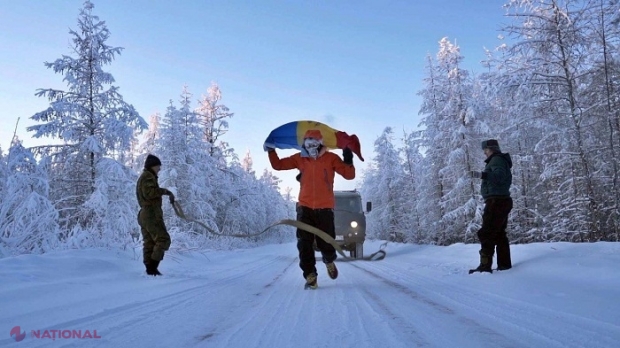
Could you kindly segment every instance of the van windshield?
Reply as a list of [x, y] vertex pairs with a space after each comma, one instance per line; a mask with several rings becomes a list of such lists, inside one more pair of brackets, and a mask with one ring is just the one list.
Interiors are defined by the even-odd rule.
[[358, 197], [335, 197], [335, 210], [342, 211], [346, 211], [356, 213], [362, 212], [361, 203], [361, 199]]

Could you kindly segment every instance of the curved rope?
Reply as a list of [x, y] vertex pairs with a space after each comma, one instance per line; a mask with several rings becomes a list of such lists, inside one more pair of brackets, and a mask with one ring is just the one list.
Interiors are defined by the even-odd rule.
[[288, 219], [281, 220], [269, 226], [260, 232], [251, 234], [223, 234], [215, 231], [202, 222], [190, 218], [186, 216], [182, 208], [178, 202], [174, 201], [172, 204], [175, 214], [180, 218], [190, 222], [196, 223], [203, 227], [210, 233], [215, 235], [239, 238], [246, 238], [258, 236], [279, 225], [286, 225], [307, 231], [317, 236], [334, 247], [335, 250], [347, 261], [363, 260], [366, 261], [378, 261], [384, 259], [386, 256], [384, 249], [387, 245], [387, 242], [383, 243], [378, 251], [368, 256], [359, 259], [348, 257], [335, 240], [329, 235], [323, 231], [313, 226], [296, 220]]

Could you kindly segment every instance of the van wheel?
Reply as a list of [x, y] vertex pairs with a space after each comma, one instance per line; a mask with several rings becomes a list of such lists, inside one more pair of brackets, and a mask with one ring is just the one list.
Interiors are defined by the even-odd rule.
[[363, 243], [356, 243], [355, 248], [355, 258], [359, 259], [363, 258]]
[[350, 257], [352, 258], [359, 259], [363, 258], [363, 243], [357, 243], [353, 246], [355, 247], [350, 251]]

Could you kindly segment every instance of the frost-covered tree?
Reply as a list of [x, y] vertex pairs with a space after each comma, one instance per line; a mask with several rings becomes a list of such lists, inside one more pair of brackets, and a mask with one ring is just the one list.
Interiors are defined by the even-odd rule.
[[420, 172], [420, 180], [419, 199], [416, 203], [418, 211], [426, 212], [421, 216], [420, 224], [424, 234], [435, 238], [436, 231], [444, 230], [443, 219], [446, 213], [443, 202], [447, 190], [443, 185], [443, 180], [440, 170], [446, 166], [449, 149], [445, 140], [445, 130], [441, 128], [440, 121], [444, 119], [443, 108], [445, 99], [441, 90], [441, 80], [436, 71], [434, 60], [429, 56], [427, 60], [427, 75], [424, 79], [425, 88], [417, 93], [422, 97], [422, 105], [419, 113], [424, 115], [419, 126], [424, 127], [422, 131], [415, 132], [414, 135], [418, 140], [420, 150], [424, 155], [421, 166], [426, 169]]
[[83, 247], [92, 246], [107, 247], [111, 246], [124, 248], [130, 246], [133, 241], [132, 237], [136, 236], [140, 233], [136, 218], [136, 213], [139, 209], [135, 194], [135, 185], [138, 177], [130, 168], [110, 158], [102, 158], [97, 163], [97, 171], [106, 175], [98, 175], [95, 184], [95, 191], [84, 204], [94, 215], [94, 223], [88, 233], [73, 229], [69, 235], [68, 244], [72, 247]]
[[411, 235], [413, 226], [407, 224], [412, 210], [410, 197], [403, 189], [406, 181], [399, 153], [393, 144], [393, 130], [388, 126], [376, 141], [374, 150], [376, 154], [371, 170], [365, 174], [362, 193], [365, 198], [373, 202], [373, 209], [369, 215], [368, 222], [368, 234], [371, 238], [386, 239], [393, 238], [403, 233]]
[[269, 187], [276, 189], [281, 182], [281, 179], [274, 175], [273, 172], [267, 169], [264, 169], [259, 181], [266, 186]]
[[228, 107], [220, 103], [222, 96], [221, 90], [217, 84], [213, 83], [207, 90], [207, 94], [203, 96], [196, 111], [199, 117], [204, 130], [204, 137], [209, 145], [209, 152], [211, 156], [216, 158], [220, 164], [230, 155], [230, 151], [228, 143], [222, 140], [222, 136], [227, 133], [229, 125], [227, 120], [235, 114], [230, 112]]
[[481, 89], [480, 95], [486, 112], [479, 112], [488, 122], [492, 134], [497, 134], [502, 142], [503, 150], [511, 153], [513, 164], [513, 183], [510, 191], [515, 205], [509, 219], [508, 233], [510, 240], [517, 243], [523, 243], [545, 240], [543, 218], [544, 214], [550, 210], [550, 204], [540, 192], [547, 189], [539, 179], [543, 169], [542, 158], [535, 148], [547, 128], [551, 127], [540, 113], [533, 101], [537, 99], [535, 89], [528, 84], [528, 75], [520, 69], [521, 60], [507, 54], [507, 46], [503, 45], [499, 47], [500, 57], [495, 57], [488, 51], [489, 58], [484, 64], [493, 70], [481, 75], [479, 82]]
[[[181, 96], [181, 109], [176, 108], [171, 101], [161, 122], [159, 133], [160, 137], [156, 140], [155, 153], [162, 161], [162, 169], [160, 173], [160, 186], [170, 189], [175, 195], [187, 215], [212, 227], [214, 226], [216, 217], [216, 199], [212, 196], [215, 185], [214, 175], [219, 175], [214, 170], [214, 162], [208, 155], [206, 143], [202, 139], [200, 125], [189, 105], [190, 97], [188, 90], [184, 89]], [[166, 204], [165, 207], [169, 228], [184, 231], [190, 231], [202, 235], [206, 234], [201, 227], [176, 218], [170, 206]]]
[[241, 165], [243, 169], [243, 170], [252, 175], [256, 174], [255, 173], [253, 169], [253, 160], [251, 156], [250, 151], [248, 150], [242, 161]]
[[[268, 242], [281, 242], [290, 237], [285, 228], [277, 228], [264, 235], [247, 239], [229, 238], [218, 236], [210, 232], [221, 234], [252, 234], [285, 217], [290, 218], [294, 209], [290, 201], [285, 200], [278, 192], [279, 179], [267, 172], [257, 179], [252, 168], [251, 157], [247, 154], [242, 165], [235, 154], [229, 156], [230, 164], [221, 157], [213, 156], [211, 144], [204, 135], [204, 126], [198, 108], [192, 111], [191, 102], [191, 94], [184, 87], [178, 108], [171, 102], [162, 119], [152, 149], [162, 162], [162, 169], [159, 180], [161, 186], [169, 189], [174, 192], [186, 215], [206, 225], [207, 229], [200, 225], [178, 219], [166, 203], [164, 207], [167, 225], [173, 238], [180, 242], [173, 248], [207, 245], [214, 247], [245, 246]], [[223, 139], [217, 141], [222, 143]]]
[[602, 235], [610, 239], [620, 240], [620, 150], [620, 85], [619, 81], [620, 71], [620, 17], [620, 1], [616, 0], [610, 1], [599, 0], [590, 2], [591, 6], [587, 12], [590, 18], [588, 32], [589, 51], [588, 74], [584, 74], [584, 97], [588, 105], [592, 105], [592, 115], [597, 120], [593, 123], [591, 132], [599, 135], [593, 137], [591, 146], [600, 149], [591, 154], [595, 177], [595, 187], [599, 189], [600, 211]]
[[440, 171], [445, 192], [442, 203], [446, 212], [443, 218], [446, 229], [441, 243], [450, 243], [459, 239], [458, 235], [463, 234], [466, 240], [473, 240], [479, 225], [479, 220], [476, 214], [478, 202], [477, 197], [478, 190], [473, 181], [467, 173], [480, 165], [476, 160], [476, 156], [471, 147], [479, 143], [481, 133], [487, 130], [485, 124], [480, 122], [472, 106], [474, 96], [472, 92], [473, 84], [467, 72], [461, 66], [463, 58], [460, 53], [460, 48], [445, 38], [440, 41], [440, 48], [438, 52], [435, 77], [439, 83], [439, 90], [444, 97], [439, 128], [447, 132], [444, 140], [448, 145], [447, 163]]
[[7, 160], [6, 156], [5, 156], [2, 148], [0, 146], [0, 203], [1, 205], [5, 196], [4, 191], [4, 187], [3, 183], [5, 183], [8, 177], [8, 167]]
[[149, 117], [148, 128], [143, 137], [143, 141], [138, 147], [134, 169], [137, 171], [141, 171], [143, 167], [145, 161], [148, 154], [154, 152], [160, 137], [160, 130], [161, 114], [157, 112], [153, 114]]
[[47, 173], [45, 166], [49, 163], [47, 158], [38, 163], [31, 151], [23, 147], [22, 143], [15, 137], [6, 159], [2, 163], [3, 169], [0, 173], [6, 175], [0, 183], [3, 198], [0, 202], [0, 252], [15, 254], [46, 252], [60, 245], [59, 236], [58, 213], [49, 199], [49, 191]]
[[45, 110], [37, 113], [31, 118], [39, 124], [27, 128], [34, 133], [34, 137], [51, 137], [60, 140], [61, 144], [37, 148], [38, 153], [52, 156], [51, 196], [61, 214], [62, 227], [71, 228], [77, 225], [84, 227], [98, 224], [93, 218], [97, 213], [87, 208], [84, 204], [96, 190], [96, 180], [105, 173], [98, 172], [99, 161], [106, 157], [119, 160], [125, 152], [129, 150], [135, 129], [145, 129], [146, 125], [133, 106], [124, 101], [118, 87], [113, 86], [114, 79], [111, 74], [103, 70], [104, 66], [110, 64], [123, 49], [107, 45], [110, 34], [104, 22], [92, 13], [94, 5], [87, 0], [80, 12], [77, 30], [71, 30], [73, 56], [66, 55], [51, 63], [44, 63], [48, 68], [63, 75], [68, 88], [64, 90], [50, 89], [39, 89], [36, 96], [49, 98], [50, 106]]
[[541, 177], [549, 203], [553, 207], [545, 217], [549, 223], [545, 228], [548, 234], [557, 235], [564, 233], [569, 240], [581, 241], [607, 238], [601, 226], [601, 201], [596, 189], [597, 181], [589, 149], [598, 141], [590, 131], [598, 121], [592, 112], [591, 101], [583, 96], [588, 61], [590, 41], [588, 35], [591, 17], [588, 13], [591, 9], [591, 2], [550, 0], [538, 1], [513, 1], [508, 5], [509, 15], [514, 17], [516, 23], [506, 28], [516, 41], [510, 50], [510, 56], [520, 62], [517, 73], [525, 74], [527, 86], [535, 91], [537, 98], [533, 101], [546, 124], [544, 135], [536, 145], [536, 151], [542, 155], [543, 170]]
[[[284, 218], [290, 218], [294, 210], [290, 202], [285, 201], [278, 191], [277, 183], [280, 181], [269, 171], [265, 170], [262, 176], [258, 179], [244, 170], [238, 163], [234, 163], [229, 169], [234, 175], [229, 176], [231, 191], [230, 189], [229, 203], [224, 212], [227, 222], [223, 224], [222, 230], [226, 233], [251, 234], [258, 232], [277, 221]], [[251, 238], [250, 242], [281, 242], [285, 240], [292, 240], [291, 235], [284, 234], [287, 228], [279, 227], [262, 236]]]
[[421, 125], [426, 127], [419, 133], [419, 146], [424, 150], [426, 167], [430, 170], [422, 176], [423, 187], [420, 191], [419, 210], [431, 212], [421, 222], [436, 233], [435, 239], [437, 243], [444, 244], [463, 239], [473, 241], [479, 225], [479, 208], [478, 189], [468, 174], [470, 170], [479, 170], [479, 152], [472, 150], [472, 146], [479, 144], [483, 134], [488, 133], [488, 128], [476, 111], [473, 100], [477, 98], [474, 88], [474, 84], [468, 73], [461, 68], [463, 58], [460, 53], [460, 48], [444, 38], [439, 42], [440, 47], [435, 62], [429, 56], [428, 75], [425, 80], [426, 88], [419, 93], [423, 98], [423, 104], [420, 112], [423, 116]]
[[[5, 199], [5, 195], [4, 193], [5, 187], [4, 183], [6, 183], [8, 175], [8, 166], [2, 149], [0, 146], [0, 207], [2, 207], [4, 203]], [[6, 249], [4, 243], [0, 241], [0, 258], [10, 254], [10, 250]]]
[[422, 243], [427, 241], [426, 232], [421, 224], [421, 217], [425, 213], [418, 210], [418, 203], [420, 199], [421, 186], [422, 182], [421, 177], [421, 173], [425, 170], [422, 166], [423, 162], [423, 157], [419, 149], [419, 142], [414, 133], [404, 134], [402, 154], [403, 162], [403, 177], [402, 191], [405, 195], [404, 200], [409, 213], [403, 219], [403, 225], [410, 227], [405, 231], [407, 240], [417, 243]]
[[[263, 217], [262, 221], [263, 227], [285, 218], [294, 218], [295, 214], [295, 207], [294, 203], [284, 198], [280, 193], [278, 187], [282, 181], [279, 178], [275, 177], [271, 171], [265, 170], [262, 175], [258, 180], [259, 185], [258, 195], [254, 197], [254, 209], [259, 209]], [[278, 226], [271, 235], [267, 237], [267, 241], [278, 242], [290, 241], [295, 240], [295, 235], [290, 228]]]

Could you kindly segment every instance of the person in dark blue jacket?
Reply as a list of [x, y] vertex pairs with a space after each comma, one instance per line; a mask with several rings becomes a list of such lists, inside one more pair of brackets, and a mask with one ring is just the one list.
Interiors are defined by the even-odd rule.
[[482, 141], [482, 148], [486, 157], [486, 166], [482, 172], [476, 171], [471, 171], [471, 177], [481, 179], [481, 194], [485, 202], [482, 220], [482, 228], [477, 232], [481, 244], [480, 255], [480, 263], [477, 268], [470, 270], [470, 274], [476, 272], [487, 272], [492, 273], [493, 257], [497, 250], [497, 270], [506, 270], [512, 268], [509, 242], [506, 231], [509, 214], [513, 207], [513, 202], [510, 196], [510, 187], [512, 183], [512, 161], [509, 154], [501, 152], [498, 141], [493, 139]]

